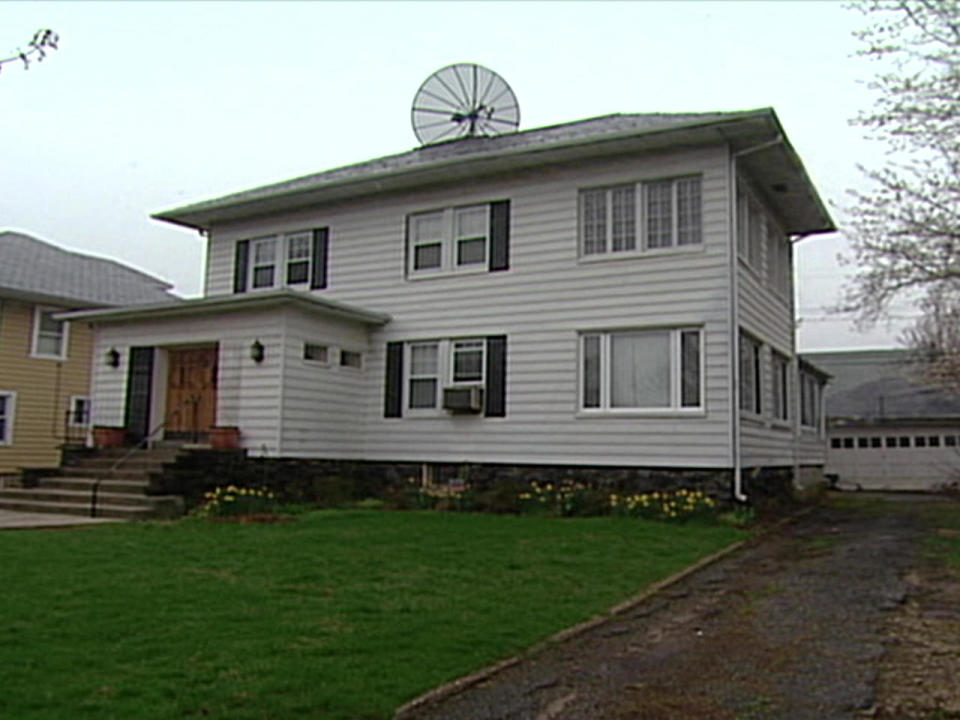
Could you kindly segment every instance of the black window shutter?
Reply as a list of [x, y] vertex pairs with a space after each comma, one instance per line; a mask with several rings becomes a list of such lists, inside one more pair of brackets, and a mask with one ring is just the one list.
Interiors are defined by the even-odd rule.
[[499, 271], [509, 269], [509, 239], [510, 217], [510, 200], [505, 200], [490, 203], [490, 248], [489, 271]]
[[247, 277], [249, 261], [249, 240], [241, 240], [236, 243], [235, 250], [234, 277], [234, 285], [233, 289], [234, 293], [242, 293], [246, 291], [247, 287]]
[[388, 342], [386, 348], [386, 366], [384, 412], [384, 417], [391, 418], [397, 418], [402, 417], [403, 361], [403, 354], [404, 348], [402, 342]]
[[486, 386], [484, 395], [485, 409], [484, 414], [488, 417], [506, 417], [506, 336], [491, 336], [486, 339], [487, 346], [486, 361]]
[[124, 426], [130, 438], [138, 442], [147, 436], [149, 430], [150, 402], [152, 391], [152, 382], [154, 355], [154, 347], [131, 347], [129, 359]]
[[328, 228], [318, 228], [313, 231], [313, 238], [311, 272], [310, 289], [323, 289], [327, 287], [327, 274], [329, 235]]

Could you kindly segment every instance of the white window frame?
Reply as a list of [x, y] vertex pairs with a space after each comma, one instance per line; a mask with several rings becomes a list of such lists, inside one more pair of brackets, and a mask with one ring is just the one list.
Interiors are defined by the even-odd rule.
[[[413, 415], [422, 414], [438, 414], [441, 410], [441, 400], [444, 374], [443, 359], [443, 343], [439, 340], [420, 340], [404, 342], [403, 405], [405, 412]], [[412, 398], [411, 385], [414, 380], [431, 380], [435, 380], [434, 402], [432, 406], [427, 407], [421, 406], [415, 407], [411, 406]], [[436, 368], [434, 373], [425, 373], [413, 374], [413, 351], [415, 347], [434, 347], [436, 354]]]
[[[90, 424], [91, 410], [91, 406], [89, 397], [85, 395], [71, 395], [69, 399], [68, 413], [68, 425], [71, 427], [85, 427]], [[77, 422], [77, 410], [78, 403], [82, 403], [86, 406], [85, 422], [82, 415], [81, 413], [81, 420]]]
[[[450, 386], [481, 386], [485, 385], [486, 379], [486, 358], [487, 354], [485, 338], [457, 338], [449, 341], [449, 375], [448, 380]], [[462, 380], [458, 381], [455, 376], [456, 358], [458, 350], [458, 345], [464, 346], [478, 344], [481, 358], [480, 363], [480, 379]], [[476, 349], [471, 348], [468, 352], [476, 352]]]
[[40, 330], [41, 317], [45, 314], [51, 315], [58, 312], [62, 312], [62, 309], [42, 306], [35, 306], [34, 311], [33, 327], [31, 347], [31, 356], [35, 358], [62, 360], [67, 359], [69, 342], [69, 322], [65, 321], [54, 321], [60, 323], [61, 331], [60, 336], [59, 353], [41, 353], [38, 346], [41, 335]]
[[16, 412], [16, 406], [17, 392], [12, 390], [0, 390], [0, 396], [6, 399], [2, 417], [4, 421], [3, 426], [3, 430], [0, 434], [0, 446], [9, 446], [13, 445], [14, 427]]
[[[330, 362], [331, 347], [328, 343], [304, 341], [302, 349], [302, 360], [308, 364], [315, 365], [329, 366]], [[317, 358], [307, 357], [308, 353], [308, 348], [322, 349], [323, 357]]]
[[[283, 285], [288, 287], [305, 285], [309, 286], [313, 269], [313, 231], [300, 231], [288, 233], [282, 236], [283, 268]], [[297, 264], [306, 264], [306, 272], [304, 280], [292, 281], [288, 278], [291, 266]], [[299, 240], [306, 240], [306, 256], [291, 258], [291, 253], [294, 243]]]
[[[347, 348], [340, 348], [338, 355], [338, 363], [339, 367], [351, 371], [362, 371], [364, 363], [362, 351], [354, 350]], [[355, 365], [345, 362], [346, 358], [354, 356], [358, 361], [358, 365]]]
[[[487, 272], [490, 260], [490, 209], [491, 203], [487, 202], [424, 211], [409, 214], [406, 219], [407, 225], [407, 276], [411, 278], [457, 273]], [[460, 243], [480, 239], [480, 235], [460, 235], [458, 231], [459, 219], [463, 214], [483, 209], [484, 219], [483, 235], [484, 249], [482, 261], [459, 263], [459, 253]], [[416, 220], [422, 218], [435, 214], [440, 220], [440, 237], [421, 239], [416, 235]], [[438, 266], [416, 268], [417, 247], [440, 244], [440, 261]]]
[[[250, 247], [248, 265], [248, 273], [247, 290], [252, 292], [265, 291], [286, 287], [309, 287], [313, 269], [313, 230], [300, 230], [257, 237], [249, 239]], [[307, 267], [306, 277], [303, 281], [288, 282], [289, 269], [291, 265], [305, 262]], [[256, 276], [256, 268], [273, 267], [272, 283], [268, 285], [255, 286]], [[306, 239], [307, 258], [291, 258], [290, 254], [294, 240]], [[257, 262], [257, 246], [269, 242], [273, 242], [273, 256], [271, 261], [265, 258], [262, 262]]]
[[[704, 241], [703, 180], [701, 174], [690, 174], [680, 176], [580, 189], [578, 193], [578, 254], [582, 260], [596, 260], [623, 257], [631, 257], [652, 253], [687, 251], [703, 248]], [[649, 217], [649, 198], [652, 187], [670, 183], [670, 238], [667, 244], [655, 247], [650, 247]], [[626, 243], [628, 247], [614, 248], [614, 194], [632, 188], [634, 210], [632, 243]], [[696, 225], [697, 238], [695, 242], [680, 242], [679, 189], [682, 183], [695, 180], [698, 184], [697, 193], [699, 200], [695, 215], [698, 221]], [[602, 192], [604, 200], [604, 233], [602, 248], [586, 250], [586, 204], [588, 197], [596, 196]]]
[[[582, 331], [579, 335], [578, 387], [576, 404], [578, 413], [584, 417], [600, 415], [646, 415], [653, 416], [676, 415], [702, 415], [705, 411], [705, 334], [703, 326], [693, 326], [628, 328], [612, 330]], [[635, 334], [669, 332], [669, 386], [669, 400], [667, 405], [648, 407], [613, 407], [611, 402], [612, 388], [612, 337]], [[696, 405], [682, 405], [683, 384], [682, 339], [684, 333], [696, 333], [698, 337], [698, 353], [697, 364], [699, 397]], [[600, 394], [598, 407], [586, 407], [586, 344], [589, 338], [599, 338], [599, 380]]]

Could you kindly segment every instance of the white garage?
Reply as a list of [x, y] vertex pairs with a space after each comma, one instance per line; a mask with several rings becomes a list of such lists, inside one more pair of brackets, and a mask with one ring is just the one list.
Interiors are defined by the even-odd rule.
[[913, 362], [906, 351], [880, 350], [848, 352], [808, 353], [804, 356], [832, 376], [825, 393], [828, 428], [826, 474], [836, 478], [839, 487], [850, 489], [915, 490], [927, 491], [960, 486], [960, 398], [924, 382], [923, 367]]

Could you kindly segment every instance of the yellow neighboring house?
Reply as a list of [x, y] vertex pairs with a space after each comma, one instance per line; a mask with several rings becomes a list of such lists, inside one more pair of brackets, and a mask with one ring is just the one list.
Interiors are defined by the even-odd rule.
[[82, 442], [87, 434], [90, 408], [88, 394], [92, 356], [92, 329], [85, 323], [58, 321], [55, 313], [70, 310], [177, 301], [166, 282], [111, 260], [68, 251], [19, 232], [0, 231], [0, 477], [16, 473], [20, 468], [54, 467], [60, 464], [60, 448], [67, 442]]

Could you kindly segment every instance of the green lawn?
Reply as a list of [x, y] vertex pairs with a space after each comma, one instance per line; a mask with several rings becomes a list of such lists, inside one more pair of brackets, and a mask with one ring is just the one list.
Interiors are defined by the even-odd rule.
[[733, 528], [698, 524], [672, 525], [614, 518], [559, 519], [414, 512], [324, 511], [302, 516], [294, 523], [252, 526], [195, 521], [99, 526], [60, 531], [11, 531], [0, 533], [0, 717], [22, 720], [60, 718], [388, 718], [395, 707], [426, 690], [503, 657], [598, 612], [742, 536]]

